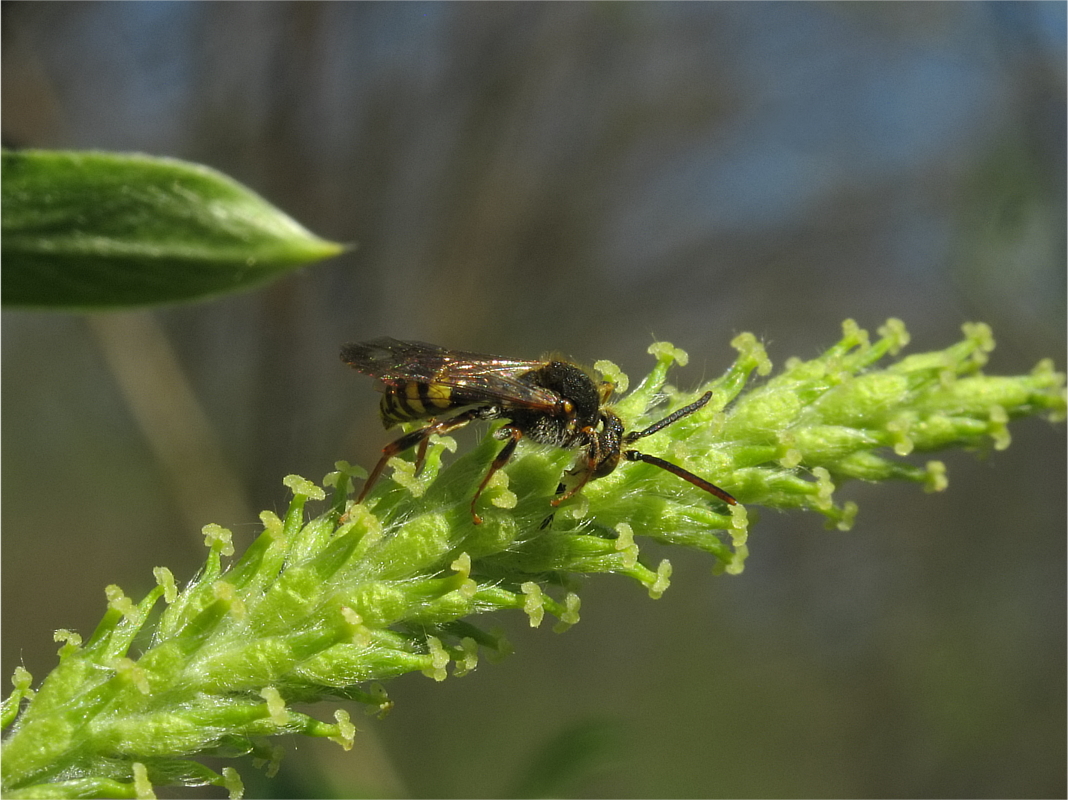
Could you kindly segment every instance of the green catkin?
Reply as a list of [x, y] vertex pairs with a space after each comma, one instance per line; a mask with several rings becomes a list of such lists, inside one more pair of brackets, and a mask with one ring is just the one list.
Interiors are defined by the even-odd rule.
[[[381, 715], [393, 705], [379, 682], [412, 671], [439, 680], [473, 672], [483, 651], [492, 660], [508, 652], [507, 641], [473, 624], [481, 613], [509, 609], [524, 613], [533, 628], [550, 616], [560, 631], [579, 622], [578, 579], [593, 572], [630, 576], [658, 598], [669, 586], [670, 562], [649, 566], [640, 551], [646, 538], [711, 553], [716, 573], [739, 574], [748, 555], [749, 505], [815, 511], [841, 531], [853, 526], [858, 507], [836, 501], [837, 488], [849, 480], [907, 480], [936, 492], [947, 486], [944, 464], [936, 460], [917, 467], [901, 457], [952, 447], [1008, 447], [1010, 421], [1030, 414], [1065, 419], [1064, 377], [1045, 359], [1027, 376], [993, 377], [981, 373], [994, 344], [988, 326], [967, 325], [964, 340], [938, 352], [907, 356], [880, 369], [876, 364], [908, 344], [908, 333], [900, 320], [888, 320], [874, 340], [850, 319], [838, 344], [809, 362], [791, 358], [774, 378], [765, 348], [749, 333], [734, 338], [739, 356], [721, 377], [689, 393], [666, 384], [669, 368], [687, 361], [686, 353], [664, 342], [649, 348], [657, 365], [635, 389], [612, 404], [630, 430], [639, 430], [711, 390], [712, 401], [691, 415], [642, 440], [642, 449], [716, 482], [740, 501], [731, 508], [677, 477], [647, 464], [627, 463], [554, 509], [550, 504], [571, 454], [521, 443], [513, 461], [493, 478], [479, 502], [483, 525], [472, 524], [469, 501], [500, 444], [489, 437], [473, 451], [442, 460], [457, 445], [449, 437], [434, 437], [419, 475], [410, 458], [394, 458], [366, 504], [353, 505], [350, 494], [367, 472], [340, 461], [321, 487], [296, 475], [283, 480], [294, 496], [284, 517], [262, 512], [263, 532], [236, 561], [230, 532], [213, 523], [203, 529], [208, 556], [202, 572], [182, 589], [164, 566], [154, 569], [156, 587], [138, 604], [113, 585], [107, 588], [105, 617], [87, 642], [71, 631], [58, 631], [60, 663], [34, 691], [29, 673], [19, 667], [3, 709], [3, 796], [152, 796], [160, 785], [212, 783], [241, 798], [244, 786], [231, 766], [218, 773], [189, 759], [216, 749], [251, 752], [271, 774], [282, 752], [258, 738], [288, 732], [330, 738], [348, 750], [357, 732], [344, 709], [328, 724], [294, 710], [294, 705], [331, 697], [355, 700]], [[630, 382], [612, 362], [597, 362], [602, 375], [622, 392]], [[327, 501], [327, 507], [310, 518], [306, 505]], [[145, 650], [130, 652], [135, 636]], [[162, 614], [149, 613], [162, 597]]]

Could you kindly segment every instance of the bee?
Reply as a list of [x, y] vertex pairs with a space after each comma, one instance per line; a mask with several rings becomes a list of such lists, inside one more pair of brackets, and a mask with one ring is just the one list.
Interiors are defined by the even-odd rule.
[[421, 467], [431, 434], [444, 434], [477, 420], [508, 419], [494, 436], [505, 442], [474, 494], [469, 508], [475, 525], [483, 522], [476, 510], [477, 501], [494, 474], [508, 463], [523, 436], [542, 444], [583, 451], [577, 463], [568, 474], [576, 479], [569, 489], [562, 480], [552, 504], [557, 506], [580, 491], [589, 481], [611, 474], [622, 460], [643, 462], [662, 468], [733, 506], [738, 501], [723, 489], [677, 465], [631, 448], [632, 443], [655, 433], [703, 407], [713, 397], [711, 392], [639, 432], [626, 432], [620, 417], [607, 406], [614, 388], [610, 382], [599, 381], [577, 365], [563, 360], [513, 360], [491, 355], [453, 350], [426, 343], [382, 337], [370, 341], [342, 345], [341, 361], [380, 382], [380, 415], [387, 430], [401, 423], [426, 420], [426, 425], [403, 435], [384, 447], [381, 457], [367, 479], [356, 502], [363, 502], [390, 458], [417, 447], [416, 468]]

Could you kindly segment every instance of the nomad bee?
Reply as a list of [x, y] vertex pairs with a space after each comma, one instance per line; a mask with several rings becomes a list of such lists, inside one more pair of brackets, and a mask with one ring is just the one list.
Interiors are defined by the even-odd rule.
[[583, 450], [579, 462], [570, 473], [578, 479], [569, 490], [561, 483], [554, 507], [578, 492], [587, 482], [610, 474], [622, 460], [646, 462], [668, 471], [732, 505], [738, 501], [725, 491], [677, 465], [627, 447], [634, 442], [654, 433], [701, 408], [711, 399], [711, 392], [641, 431], [626, 433], [619, 417], [605, 406], [614, 389], [611, 383], [597, 381], [577, 365], [557, 360], [525, 361], [447, 349], [429, 344], [382, 337], [371, 341], [342, 345], [341, 361], [381, 382], [380, 416], [387, 430], [403, 422], [426, 420], [427, 424], [388, 443], [356, 502], [362, 502], [391, 457], [417, 446], [416, 467], [422, 465], [430, 435], [445, 433], [476, 420], [508, 419], [494, 435], [505, 442], [473, 496], [470, 509], [475, 524], [483, 522], [474, 508], [493, 475], [509, 461], [522, 437], [559, 448]]

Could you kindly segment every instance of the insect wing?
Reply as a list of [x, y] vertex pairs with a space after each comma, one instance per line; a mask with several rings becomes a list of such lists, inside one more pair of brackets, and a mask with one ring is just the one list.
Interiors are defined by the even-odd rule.
[[341, 350], [341, 359], [359, 372], [387, 382], [428, 381], [445, 365], [449, 351], [444, 348], [420, 342], [407, 342], [385, 337], [366, 342], [344, 344]]
[[471, 404], [484, 400], [498, 402], [502, 405], [549, 409], [555, 407], [560, 397], [554, 392], [518, 378], [524, 374], [543, 366], [545, 362], [506, 359], [495, 356], [449, 349], [421, 342], [396, 340], [389, 337], [382, 337], [368, 342], [349, 344], [342, 346], [341, 359], [360, 372], [378, 379], [391, 386], [401, 386], [410, 382], [443, 385], [457, 390]]

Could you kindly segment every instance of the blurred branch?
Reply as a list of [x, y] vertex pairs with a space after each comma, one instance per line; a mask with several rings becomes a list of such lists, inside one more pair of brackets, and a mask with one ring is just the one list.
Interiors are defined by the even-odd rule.
[[139, 427], [166, 476], [184, 520], [183, 526], [195, 532], [206, 518], [235, 524], [253, 519], [253, 513], [244, 487], [226, 461], [217, 437], [185, 375], [165, 334], [149, 312], [87, 316], [87, 322], [101, 349]]

